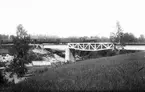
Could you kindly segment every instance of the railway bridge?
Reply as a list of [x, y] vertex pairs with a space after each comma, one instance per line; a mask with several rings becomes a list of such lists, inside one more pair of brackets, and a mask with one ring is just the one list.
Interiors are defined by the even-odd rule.
[[[96, 42], [92, 42], [90, 43], [69, 43], [66, 45], [61, 45], [45, 44], [30, 44], [28, 45], [33, 46], [37, 48], [48, 49], [52, 49], [56, 50], [65, 51], [65, 62], [72, 61], [70, 62], [75, 62], [75, 58], [73, 54], [71, 49], [85, 51], [95, 51], [110, 50], [114, 50], [115, 48], [120, 50], [124, 49], [122, 50], [145, 50], [145, 43], [128, 43], [123, 46], [120, 46], [120, 44], [114, 44], [110, 42], [100, 42], [94, 43]], [[12, 44], [4, 44], [7, 45], [14, 45]]]
[[72, 61], [70, 62], [75, 62], [75, 58], [73, 54], [71, 49], [83, 51], [95, 51], [110, 50], [114, 50], [115, 48], [120, 50], [124, 49], [122, 50], [145, 50], [145, 44], [140, 44], [134, 43], [130, 44], [130, 43], [124, 45], [126, 46], [120, 46], [120, 44], [114, 44], [110, 42], [99, 42], [95, 43], [93, 42], [91, 43], [69, 43], [66, 45], [51, 45], [45, 44], [37, 45], [40, 47], [44, 49], [48, 49], [46, 48], [57, 50], [65, 51], [65, 62]]
[[79, 50], [84, 51], [94, 51], [109, 50], [109, 49], [114, 50], [115, 49], [115, 45], [113, 43], [109, 42], [101, 42], [97, 43], [68, 43], [68, 44], [65, 51], [65, 62], [72, 61], [70, 62], [75, 62], [75, 58], [72, 52], [71, 53], [71, 49]]

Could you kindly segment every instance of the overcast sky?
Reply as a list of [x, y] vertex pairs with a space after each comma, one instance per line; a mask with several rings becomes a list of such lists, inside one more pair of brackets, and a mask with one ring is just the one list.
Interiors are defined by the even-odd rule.
[[145, 35], [145, 1], [143, 0], [0, 0], [0, 34], [15, 34], [16, 32], [16, 28], [18, 24], [22, 24], [27, 31], [31, 34], [37, 34], [56, 35], [61, 37], [76, 36], [94, 36], [96, 35], [109, 37], [110, 33], [110, 32], [114, 32], [116, 29], [116, 21], [119, 21], [122, 28], [123, 28], [124, 32], [130, 32], [134, 33], [134, 35], [138, 37], [141, 33]]

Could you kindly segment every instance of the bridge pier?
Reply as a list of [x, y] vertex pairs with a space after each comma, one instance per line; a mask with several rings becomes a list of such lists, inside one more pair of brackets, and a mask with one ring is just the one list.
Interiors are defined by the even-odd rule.
[[65, 53], [65, 62], [76, 62], [74, 54], [70, 48], [66, 48]]

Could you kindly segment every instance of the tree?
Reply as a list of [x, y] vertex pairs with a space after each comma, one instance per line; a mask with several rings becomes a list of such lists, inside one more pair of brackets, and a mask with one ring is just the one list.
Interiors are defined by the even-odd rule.
[[142, 33], [138, 39], [139, 42], [145, 42], [145, 38], [143, 34]]
[[31, 62], [31, 59], [30, 61], [28, 51], [30, 47], [29, 46], [30, 41], [30, 37], [25, 30], [21, 24], [19, 25], [18, 25], [16, 33], [16, 35], [17, 36], [13, 37], [13, 40], [14, 48], [16, 52], [14, 56], [15, 56], [13, 61], [11, 62], [7, 69], [7, 71], [13, 72], [11, 73], [13, 74], [17, 74], [18, 77], [22, 77], [27, 71], [27, 69], [25, 65], [26, 64]]
[[115, 37], [116, 39], [115, 33], [111, 32], [110, 35], [110, 41], [114, 43], [115, 43]]
[[123, 38], [122, 36], [123, 43], [128, 43], [137, 42], [137, 38], [131, 33], [124, 33]]
[[117, 43], [122, 44], [123, 41], [122, 38], [124, 34], [123, 35], [123, 31], [121, 27], [119, 22], [117, 20], [116, 26], [117, 30], [118, 31], [114, 33], [112, 32], [110, 36], [110, 41], [114, 43]]
[[117, 27], [116, 40], [120, 45], [121, 41], [122, 43], [123, 31], [121, 27], [119, 22], [117, 20], [116, 27]]

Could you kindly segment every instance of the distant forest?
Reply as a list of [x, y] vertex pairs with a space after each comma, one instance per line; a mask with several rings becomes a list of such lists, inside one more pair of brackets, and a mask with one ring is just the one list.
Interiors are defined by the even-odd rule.
[[[60, 44], [64, 44], [72, 42], [110, 42], [122, 44], [127, 43], [144, 43], [145, 45], [145, 38], [143, 34], [142, 33], [139, 37], [135, 37], [134, 34], [126, 32], [125, 34], [123, 31], [123, 29], [122, 29], [120, 24], [118, 20], [116, 23], [116, 28], [117, 28], [116, 32], [112, 32], [110, 33], [110, 37], [100, 37], [96, 35], [97, 36], [93, 36], [87, 37], [89, 36], [77, 37], [76, 36], [68, 37], [64, 38], [56, 36], [40, 35], [29, 35], [30, 37], [30, 43], [35, 44], [47, 43]], [[14, 35], [8, 35], [0, 34], [0, 43], [3, 44], [9, 44], [13, 43], [13, 39]], [[23, 29], [25, 30], [21, 24], [20, 24]]]
[[[55, 36], [51, 36], [39, 35], [30, 35], [31, 41], [31, 43], [38, 43], [36, 44], [46, 43], [61, 44], [65, 44], [71, 42], [114, 42], [112, 41], [117, 42], [118, 42], [120, 38], [120, 40], [121, 42], [126, 43], [145, 43], [145, 39], [144, 35], [140, 35], [140, 37], [136, 38], [138, 37], [136, 37], [131, 33], [121, 33], [123, 34], [119, 36], [117, 41], [117, 39], [117, 37], [118, 35], [114, 33], [112, 33], [109, 38], [105, 37], [92, 36], [90, 37], [86, 36], [82, 37], [75, 37], [75, 36], [63, 38]], [[3, 44], [8, 44], [12, 43], [12, 37], [13, 39], [14, 35], [8, 35], [0, 34], [0, 43]], [[114, 37], [116, 40], [116, 41], [114, 41]]]

